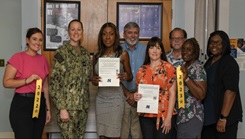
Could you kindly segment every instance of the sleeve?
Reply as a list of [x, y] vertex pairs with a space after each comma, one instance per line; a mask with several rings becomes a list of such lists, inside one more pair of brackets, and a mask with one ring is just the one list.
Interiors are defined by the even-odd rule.
[[223, 70], [224, 70], [224, 74], [223, 79], [224, 85], [226, 90], [231, 90], [237, 93], [239, 92], [239, 67], [237, 63], [234, 59], [235, 58], [230, 57], [229, 58], [225, 60], [225, 64]]
[[195, 72], [197, 72], [193, 75], [197, 76], [193, 79], [196, 81], [207, 81], [207, 77], [206, 72], [203, 66], [201, 65], [197, 65], [196, 70]]
[[142, 77], [142, 67], [140, 68], [139, 69], [136, 74], [136, 80], [135, 81], [137, 87], [138, 85], [139, 84]]
[[[23, 58], [22, 58], [20, 53], [17, 53], [13, 55], [8, 61], [6, 65], [9, 64], [10, 64], [15, 68], [16, 68], [19, 73], [22, 74], [23, 74], [23, 64], [24, 66], [23, 62]], [[20, 75], [15, 75], [18, 76]]]
[[50, 82], [49, 89], [50, 96], [51, 98], [58, 110], [66, 108], [65, 97], [63, 96], [65, 96], [63, 87], [65, 87], [64, 83], [65, 77], [66, 68], [65, 63], [64, 56], [62, 56], [62, 53], [57, 49], [54, 55], [54, 58], [52, 66], [52, 70], [50, 78]]

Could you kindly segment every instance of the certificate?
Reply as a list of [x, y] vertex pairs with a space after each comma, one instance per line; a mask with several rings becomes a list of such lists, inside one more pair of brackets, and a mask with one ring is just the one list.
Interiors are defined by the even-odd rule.
[[119, 87], [120, 80], [119, 79], [116, 75], [120, 73], [120, 59], [118, 58], [99, 58], [99, 75], [101, 78], [102, 82], [99, 82], [99, 86], [102, 87], [110, 86], [113, 87], [113, 86], [115, 87]]
[[139, 84], [138, 87], [138, 93], [142, 94], [142, 98], [140, 99], [139, 100], [137, 104], [137, 112], [144, 113], [151, 113], [156, 114], [158, 113], [158, 109], [159, 93], [159, 85], [143, 84]]

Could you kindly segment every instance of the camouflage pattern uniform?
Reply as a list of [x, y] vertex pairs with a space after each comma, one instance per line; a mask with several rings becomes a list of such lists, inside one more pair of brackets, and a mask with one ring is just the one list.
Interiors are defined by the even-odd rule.
[[[52, 100], [57, 109], [57, 122], [61, 129], [61, 133], [64, 138], [83, 138], [84, 133], [85, 133], [87, 117], [89, 102], [89, 81], [91, 69], [90, 55], [88, 51], [80, 45], [81, 51], [80, 55], [69, 43], [60, 47], [56, 50], [54, 56], [54, 60], [52, 64], [52, 68], [53, 68], [50, 79], [50, 90], [49, 92]], [[60, 120], [60, 116], [59, 112], [61, 109], [65, 109], [69, 112], [70, 120], [69, 122], [63, 122]]]

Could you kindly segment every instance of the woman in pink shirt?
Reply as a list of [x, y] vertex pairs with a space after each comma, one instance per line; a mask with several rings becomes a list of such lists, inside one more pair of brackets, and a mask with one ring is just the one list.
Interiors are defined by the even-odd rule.
[[[31, 28], [27, 30], [26, 38], [27, 50], [15, 54], [11, 57], [7, 63], [3, 79], [3, 86], [6, 88], [15, 88], [15, 94], [12, 101], [10, 109], [10, 113], [9, 117], [11, 126], [15, 134], [15, 138], [41, 138], [43, 133], [44, 125], [50, 122], [51, 116], [50, 111], [50, 104], [48, 90], [48, 83], [49, 65], [45, 57], [37, 53], [41, 48], [43, 44], [43, 35], [41, 30], [37, 28]], [[40, 107], [39, 111], [38, 118], [32, 116], [33, 112], [34, 100], [36, 89], [36, 80], [40, 79], [42, 80], [41, 91]]]

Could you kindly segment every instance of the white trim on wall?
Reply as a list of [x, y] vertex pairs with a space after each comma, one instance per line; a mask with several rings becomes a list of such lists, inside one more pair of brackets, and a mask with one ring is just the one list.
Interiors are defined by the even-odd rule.
[[189, 1], [185, 1], [185, 6], [184, 4], [185, 10], [185, 25], [184, 29], [187, 31], [188, 37], [189, 38], [194, 37], [194, 33], [195, 19], [195, 0], [187, 0]]
[[194, 28], [195, 8], [195, 0], [184, 0], [186, 1], [180, 0], [172, 0], [172, 29], [176, 27], [179, 27], [185, 29], [188, 35], [188, 39], [189, 38], [194, 36]]
[[21, 14], [22, 22], [21, 20], [22, 34], [22, 50], [25, 50], [26, 48], [26, 42], [25, 38], [26, 34], [28, 28], [33, 27], [37, 27], [41, 29], [41, 0], [21, 0]]
[[218, 0], [219, 2], [218, 18], [218, 22], [217, 27], [218, 30], [222, 30], [226, 32], [228, 35], [229, 33], [229, 23], [230, 15], [229, 17], [230, 13], [230, 0]]

